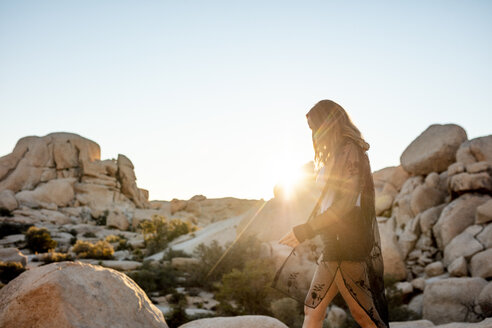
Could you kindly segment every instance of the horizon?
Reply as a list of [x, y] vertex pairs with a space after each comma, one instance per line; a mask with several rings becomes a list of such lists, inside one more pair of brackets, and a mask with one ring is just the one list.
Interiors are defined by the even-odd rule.
[[485, 1], [436, 1], [431, 3], [355, 2], [307, 2], [300, 6], [293, 2], [262, 2], [233, 3], [215, 1], [204, 4], [197, 2], [180, 3], [111, 1], [79, 3], [18, 1], [14, 3], [3, 1], [0, 5], [0, 104], [4, 121], [0, 142], [0, 157], [11, 153], [18, 139], [30, 135], [43, 136], [53, 132], [72, 132], [99, 143], [102, 159], [116, 158], [118, 153], [126, 155], [134, 164], [138, 187], [149, 190], [151, 200], [188, 199], [197, 194], [212, 198], [232, 197], [269, 200], [273, 195], [274, 185], [314, 158], [311, 136], [304, 114], [320, 99], [332, 99], [345, 108], [371, 147], [368, 152], [372, 171], [399, 164], [399, 158], [404, 149], [431, 124], [453, 123], [465, 128], [469, 139], [491, 134], [489, 122], [492, 101], [488, 95], [492, 89], [492, 70], [489, 57], [492, 47], [490, 42], [492, 3]]

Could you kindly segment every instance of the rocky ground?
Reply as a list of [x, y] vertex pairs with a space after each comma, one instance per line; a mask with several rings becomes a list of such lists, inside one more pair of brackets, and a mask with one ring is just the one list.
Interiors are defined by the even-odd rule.
[[[240, 236], [255, 235], [262, 243], [262, 255], [281, 263], [290, 250], [276, 242], [293, 225], [303, 222], [310, 212], [320, 191], [314, 182], [312, 162], [305, 165], [306, 179], [298, 188], [293, 198], [285, 199], [277, 188], [275, 197], [269, 201], [228, 198], [209, 199], [199, 194], [188, 200], [148, 201], [148, 191], [137, 187], [133, 165], [128, 158], [120, 154], [117, 159], [101, 160], [99, 144], [77, 135], [68, 133], [53, 133], [43, 137], [26, 137], [19, 140], [12, 153], [0, 158], [0, 261], [18, 263], [29, 270], [0, 289], [0, 326], [10, 327], [21, 315], [26, 321], [35, 320], [44, 313], [58, 313], [71, 321], [74, 325], [108, 326], [104, 323], [119, 318], [139, 326], [166, 327], [165, 316], [171, 309], [171, 294], [154, 293], [146, 294], [123, 273], [137, 272], [145, 260], [168, 264], [178, 271], [197, 261], [192, 252], [201, 244], [210, 245], [215, 239], [223, 246]], [[468, 140], [466, 132], [456, 124], [432, 125], [419, 135], [401, 155], [401, 165], [373, 172], [376, 191], [376, 207], [381, 235], [386, 274], [399, 282], [395, 286], [403, 296], [406, 306], [423, 318], [418, 321], [392, 323], [391, 327], [492, 327], [492, 285], [492, 135]], [[198, 230], [180, 236], [169, 243], [164, 251], [149, 254], [141, 223], [151, 221], [154, 216], [187, 223]], [[26, 243], [26, 229], [30, 226], [46, 228], [56, 243], [55, 252], [68, 255], [79, 262], [63, 262], [44, 265], [45, 254], [30, 251]], [[269, 327], [286, 327], [279, 320], [264, 316], [239, 316], [241, 317], [200, 319], [187, 323], [182, 327], [238, 327], [255, 325]], [[177, 290], [186, 295], [186, 314], [191, 315], [213, 315], [218, 302], [214, 294], [206, 290], [191, 291], [184, 285]], [[74, 252], [74, 244], [79, 241], [95, 242], [107, 240], [115, 251], [109, 259], [83, 259]], [[341, 327], [347, 315], [343, 309], [332, 305], [328, 311], [326, 326]], [[113, 316], [81, 315], [99, 311], [105, 307]], [[182, 255], [166, 258], [170, 248]], [[141, 310], [136, 312], [126, 306], [139, 303]], [[47, 320], [46, 327], [57, 327], [53, 322]]]

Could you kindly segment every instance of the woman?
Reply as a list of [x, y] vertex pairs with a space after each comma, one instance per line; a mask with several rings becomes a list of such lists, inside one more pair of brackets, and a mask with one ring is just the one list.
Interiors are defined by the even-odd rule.
[[[305, 314], [303, 328], [322, 327], [328, 305], [339, 291], [342, 295], [356, 321], [363, 327], [389, 327], [387, 315], [387, 305], [384, 292], [383, 267], [379, 235], [374, 206], [374, 186], [368, 157], [366, 153], [369, 147], [343, 108], [331, 100], [321, 100], [306, 115], [308, 124], [312, 131], [313, 146], [315, 151], [315, 163], [319, 173], [317, 181], [325, 185], [320, 198], [307, 223], [296, 226], [278, 242], [293, 247], [292, 252], [277, 273], [272, 286], [303, 302]], [[317, 259], [315, 237], [322, 242], [322, 255], [315, 263], [314, 275], [309, 286], [302, 287], [302, 269], [306, 269], [305, 259], [311, 250]]]

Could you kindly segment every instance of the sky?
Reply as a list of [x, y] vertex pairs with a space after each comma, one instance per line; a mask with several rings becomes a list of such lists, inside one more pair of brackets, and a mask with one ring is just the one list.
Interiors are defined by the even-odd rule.
[[409, 144], [431, 124], [455, 123], [466, 129], [469, 139], [491, 134], [492, 102], [492, 1], [288, 1], [104, 1], [0, 1], [0, 157], [9, 154], [20, 137], [31, 135], [43, 136], [52, 132], [73, 132], [100, 144], [102, 159], [116, 158], [120, 152], [134, 163], [138, 186], [149, 190], [151, 200], [188, 199], [199, 193], [209, 198], [232, 197], [269, 200], [275, 184], [294, 175], [300, 167], [314, 157], [311, 136], [304, 114], [320, 99], [332, 99], [344, 107], [371, 147], [368, 153], [373, 171], [400, 163], [400, 155]]

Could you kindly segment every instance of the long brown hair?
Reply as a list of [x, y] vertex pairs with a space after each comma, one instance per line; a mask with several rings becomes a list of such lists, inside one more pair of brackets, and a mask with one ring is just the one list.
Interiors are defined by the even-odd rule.
[[312, 107], [305, 117], [310, 117], [313, 140], [313, 145], [315, 153], [315, 165], [317, 170], [333, 159], [344, 138], [351, 138], [364, 152], [368, 150], [370, 146], [363, 138], [358, 128], [354, 125], [346, 111], [338, 104], [330, 100], [321, 100]]

